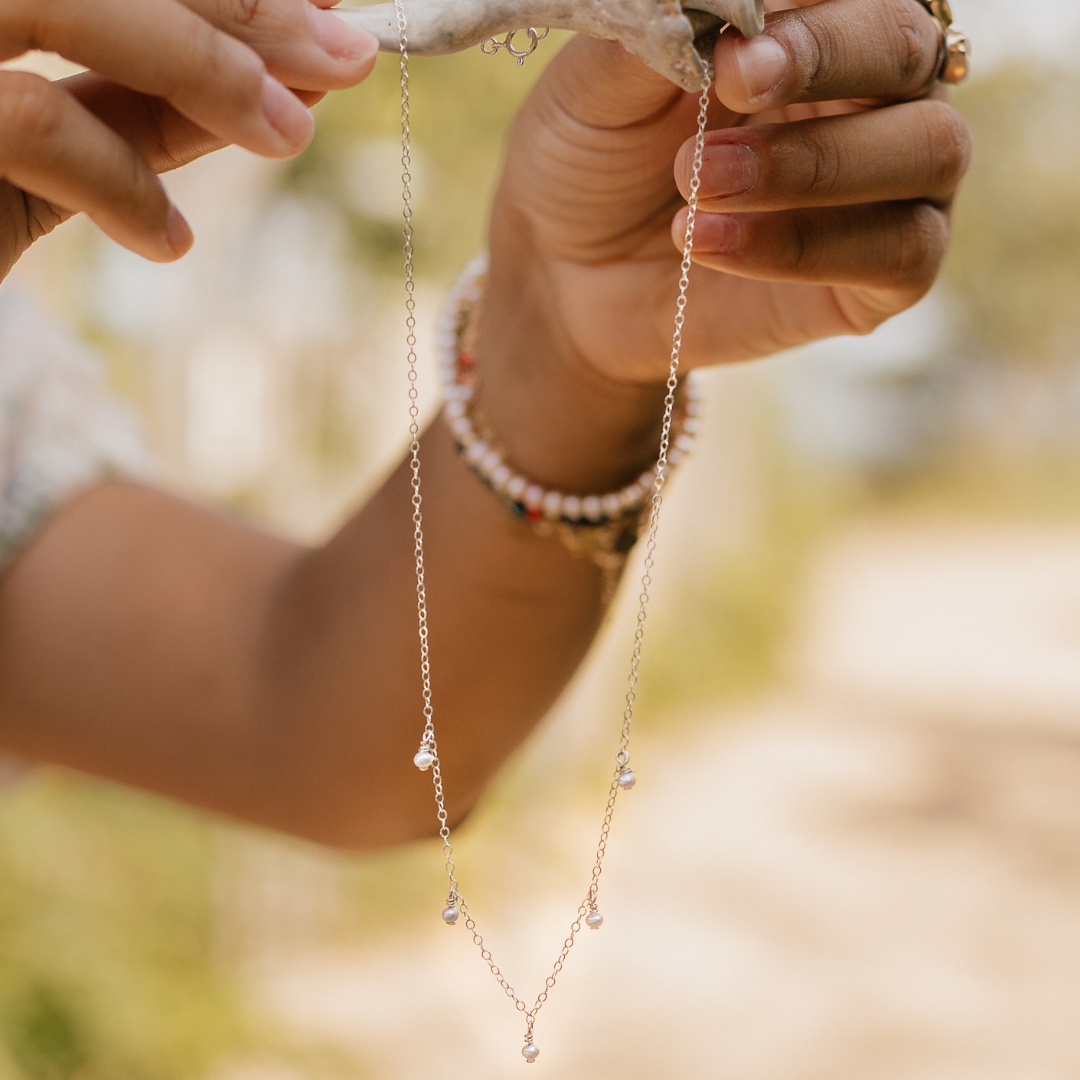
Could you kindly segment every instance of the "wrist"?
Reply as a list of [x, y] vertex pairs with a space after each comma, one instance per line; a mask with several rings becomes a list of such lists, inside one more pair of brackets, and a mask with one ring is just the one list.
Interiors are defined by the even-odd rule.
[[618, 381], [590, 366], [559, 322], [551, 280], [536, 269], [516, 275], [499, 266], [489, 275], [478, 320], [475, 350], [482, 377], [477, 381], [477, 401], [507, 457], [517, 470], [544, 487], [581, 494], [609, 492], [631, 482], [655, 464], [660, 444], [666, 384]]

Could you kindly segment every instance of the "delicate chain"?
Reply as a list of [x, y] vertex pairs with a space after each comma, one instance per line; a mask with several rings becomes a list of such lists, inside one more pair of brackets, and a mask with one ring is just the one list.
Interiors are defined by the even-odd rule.
[[660, 514], [667, 474], [686, 311], [712, 75], [708, 64], [700, 100], [682, 259], [659, 456], [653, 493], [639, 604], [619, 748], [589, 886], [549, 976], [531, 1007], [518, 995], [493, 958], [462, 895], [456, 876], [440, 761], [435, 737], [426, 592], [420, 461], [420, 436], [418, 403], [412, 197], [411, 188], [410, 93], [407, 21], [402, 0], [394, 0], [399, 32], [407, 358], [409, 383], [410, 457], [418, 625], [420, 645], [424, 727], [420, 751], [432, 773], [439, 830], [449, 883], [448, 913], [456, 907], [490, 971], [527, 1023], [525, 1055], [531, 1062], [538, 1052], [532, 1042], [534, 1022], [558, 979], [582, 926], [596, 910], [597, 896], [618, 792], [633, 783], [628, 751], [655, 557]]
[[450, 895], [452, 902], [458, 894], [448, 820], [435, 735], [427, 602], [421, 477], [415, 292], [411, 160], [410, 91], [407, 20], [402, 0], [395, 0], [399, 35], [401, 107], [402, 177], [407, 365], [409, 410], [410, 458], [418, 628], [420, 647], [424, 727], [422, 744], [433, 755], [433, 774], [439, 830], [451, 886]]
[[681, 357], [697, 215], [709, 101], [713, 73], [711, 63], [706, 63], [704, 83], [701, 93], [688, 199], [688, 214], [684, 233], [683, 254], [679, 284], [659, 455], [657, 463], [639, 604], [623, 718], [620, 747], [616, 762], [623, 768], [628, 764], [628, 745], [633, 718], [646, 618], [649, 604], [664, 486], [667, 482], [674, 411]]

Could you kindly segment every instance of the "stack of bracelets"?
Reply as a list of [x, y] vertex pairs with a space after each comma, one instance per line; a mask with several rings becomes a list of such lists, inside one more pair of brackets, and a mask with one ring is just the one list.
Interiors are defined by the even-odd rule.
[[[445, 400], [444, 415], [464, 461], [500, 498], [512, 513], [529, 521], [540, 535], [556, 534], [573, 553], [587, 555], [609, 575], [617, 577], [637, 539], [651, 507], [656, 471], [650, 470], [620, 490], [604, 494], [568, 494], [546, 489], [518, 473], [507, 461], [476, 403], [475, 392], [479, 373], [472, 345], [476, 309], [482, 297], [489, 262], [484, 254], [470, 262], [452, 289], [438, 327], [439, 365]], [[680, 384], [673, 424], [669, 464], [677, 466], [692, 449], [698, 429], [699, 399], [692, 378]]]

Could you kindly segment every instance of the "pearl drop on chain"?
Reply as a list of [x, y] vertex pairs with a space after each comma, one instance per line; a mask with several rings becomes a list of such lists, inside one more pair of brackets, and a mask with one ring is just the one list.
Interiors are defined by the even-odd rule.
[[[417, 608], [421, 639], [420, 659], [426, 727], [413, 763], [421, 772], [435, 768], [436, 805], [451, 891], [442, 915], [448, 926], [459, 920], [452, 848], [432, 726], [432, 697], [428, 644], [423, 517], [421, 510], [420, 435], [415, 384], [417, 370], [411, 158], [408, 30], [404, 0], [392, 0], [397, 19], [400, 59], [401, 114], [407, 332], [407, 361], [410, 378], [411, 489], [413, 494]], [[533, 519], [601, 521], [605, 515], [614, 519], [623, 511], [652, 508], [647, 542], [648, 560], [652, 560], [657, 546], [657, 528], [662, 492], [656, 489], [656, 471], [651, 469], [623, 491], [582, 497], [547, 491], [514, 474], [497, 450], [487, 445], [473, 428], [465, 403], [472, 397], [472, 385], [458, 382], [458, 324], [444, 326], [439, 348], [451, 351], [442, 365], [446, 381], [447, 417], [465, 458], [494, 487], [522, 505]], [[688, 396], [682, 430], [677, 427], [674, 390], [681, 360], [683, 318], [687, 301], [713, 70], [707, 63], [698, 108], [698, 128], [694, 147], [687, 219], [668, 384], [673, 390], [666, 398], [663, 422], [665, 437], [672, 436], [667, 460], [674, 466], [690, 449], [699, 409], [693, 395]], [[528, 1022], [521, 1054], [529, 1065], [539, 1058], [539, 1048], [533, 1041], [533, 1023], [566, 959], [575, 934], [570, 937], [531, 1012], [500, 973], [468, 913], [464, 918], [487, 965]], [[629, 790], [636, 785], [636, 776], [628, 764], [627, 744], [643, 636], [640, 628], [635, 638], [624, 731], [618, 756], [617, 790]], [[452, 296], [456, 319], [462, 312], [461, 303], [476, 306], [483, 293], [481, 279], [488, 269], [478, 261], [471, 265]], [[604, 923], [595, 901], [595, 882], [602, 868], [615, 800], [609, 799], [593, 876], [594, 888], [587, 897], [586, 926], [596, 930]], [[637, 624], [643, 625], [650, 597], [651, 577], [644, 575]], [[530, 43], [534, 47], [539, 35], [529, 29]], [[510, 34], [502, 46], [513, 52]]]

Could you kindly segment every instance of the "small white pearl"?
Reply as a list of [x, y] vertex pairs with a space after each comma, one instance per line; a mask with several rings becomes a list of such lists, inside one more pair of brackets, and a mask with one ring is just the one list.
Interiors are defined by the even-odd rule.
[[620, 494], [620, 499], [625, 509], [631, 509], [639, 505], [644, 497], [644, 490], [639, 486], [635, 484], [627, 487]]
[[651, 490], [654, 485], [656, 475], [655, 470], [651, 470], [642, 474], [638, 481], [638, 484], [647, 491]]
[[685, 458], [685, 453], [682, 449], [675, 447], [668, 453], [668, 464], [671, 466], [677, 466], [681, 464]]
[[422, 771], [426, 771], [431, 768], [435, 761], [434, 755], [429, 751], [425, 749], [421, 749], [414, 757], [413, 761], [415, 766]]
[[690, 435], [695, 435], [699, 433], [700, 429], [700, 425], [699, 421], [689, 416], [684, 422], [683, 427], [684, 432]]
[[444, 407], [444, 411], [447, 417], [451, 419], [457, 419], [465, 416], [465, 404], [456, 400], [450, 400]]
[[596, 911], [590, 913], [586, 918], [586, 924], [591, 929], [598, 929], [603, 925], [604, 917], [600, 912]]
[[686, 453], [692, 452], [694, 445], [694, 440], [692, 436], [684, 433], [677, 438], [675, 442], [676, 447]]
[[617, 782], [619, 787], [624, 790], [630, 790], [636, 785], [636, 777], [633, 770], [624, 767], [619, 776]]
[[490, 478], [498, 467], [503, 463], [501, 455], [496, 450], [489, 450], [484, 456], [480, 464], [480, 468], [483, 474]]
[[513, 475], [511, 469], [503, 463], [492, 471], [491, 480], [496, 490], [504, 490]]
[[533, 484], [527, 487], [523, 494], [522, 500], [527, 508], [532, 509], [539, 509], [544, 497], [544, 490], [538, 485]]
[[515, 475], [508, 483], [506, 488], [508, 495], [516, 500], [520, 500], [528, 485], [527, 480], [519, 475]]
[[541, 505], [544, 515], [550, 520], [556, 520], [562, 516], [563, 510], [563, 497], [561, 493], [557, 492], [549, 492], [543, 496]]
[[622, 511], [623, 507], [620, 495], [616, 494], [607, 494], [601, 500], [601, 505], [604, 514], [612, 518], [618, 516]]
[[459, 912], [457, 907], [452, 904], [443, 909], [442, 914], [443, 921], [448, 925], [455, 925], [459, 916]]
[[478, 441], [478, 439], [471, 426], [466, 430], [459, 433], [455, 432], [459, 444], [467, 449]]
[[470, 446], [466, 452], [465, 456], [467, 460], [473, 463], [478, 463], [487, 455], [489, 448], [484, 441], [480, 440]]
[[460, 415], [451, 420], [450, 426], [453, 433], [458, 436], [463, 436], [472, 431], [472, 425], [467, 416]]
[[522, 1056], [530, 1063], [534, 1062], [539, 1057], [539, 1049], [534, 1043], [528, 1043], [522, 1050]]
[[576, 496], [566, 496], [563, 502], [563, 511], [565, 516], [572, 520], [579, 520], [582, 515], [582, 500]]
[[603, 509], [601, 501], [599, 497], [594, 495], [585, 497], [581, 502], [581, 507], [582, 513], [587, 520], [594, 523], [599, 521], [603, 516]]

